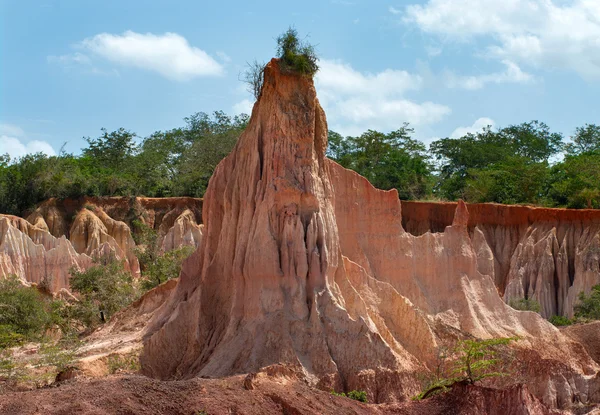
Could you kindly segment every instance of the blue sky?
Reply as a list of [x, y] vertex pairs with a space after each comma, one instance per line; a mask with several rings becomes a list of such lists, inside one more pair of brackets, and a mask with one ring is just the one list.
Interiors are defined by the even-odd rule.
[[427, 142], [438, 137], [454, 136], [491, 124], [501, 126], [537, 119], [568, 137], [578, 125], [600, 122], [600, 0], [413, 0], [407, 1], [331, 0], [293, 2], [271, 1], [164, 1], [0, 0], [0, 152], [18, 156], [31, 151], [57, 152], [66, 141], [66, 151], [78, 153], [86, 136], [98, 137], [101, 126], [111, 130], [123, 127], [142, 135], [183, 125], [183, 118], [195, 112], [221, 110], [231, 114], [249, 110], [252, 98], [237, 77], [249, 60], [269, 60], [274, 54], [276, 36], [292, 24], [316, 46], [321, 58], [321, 69], [316, 80], [318, 94], [327, 114], [330, 128], [345, 134], [357, 134], [367, 129], [392, 130], [408, 121], [415, 129], [415, 137]]

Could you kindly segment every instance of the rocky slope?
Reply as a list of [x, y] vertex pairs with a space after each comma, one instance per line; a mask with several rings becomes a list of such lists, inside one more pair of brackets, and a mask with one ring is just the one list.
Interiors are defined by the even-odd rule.
[[402, 207], [395, 191], [378, 191], [364, 178], [326, 159], [327, 124], [311, 79], [281, 73], [275, 59], [265, 69], [264, 86], [249, 123], [232, 153], [219, 164], [210, 182], [204, 201], [205, 235], [198, 250], [184, 263], [179, 283], [166, 305], [154, 316], [145, 341], [142, 363], [144, 373], [161, 379], [225, 376], [256, 371], [274, 364], [287, 364], [309, 384], [327, 390], [367, 390], [370, 402], [391, 402], [405, 399], [419, 391], [418, 373], [434, 366], [437, 348], [446, 341], [467, 336], [481, 338], [520, 336], [516, 348], [524, 359], [517, 368], [535, 395], [552, 407], [566, 407], [576, 400], [586, 402], [600, 400], [598, 366], [581, 345], [560, 332], [536, 313], [515, 311], [503, 302], [494, 283], [495, 258], [482, 230], [468, 232], [472, 214], [460, 203], [444, 231], [416, 236], [403, 230]]
[[157, 230], [164, 250], [170, 250], [185, 245], [197, 246], [202, 236], [201, 211], [202, 200], [189, 198], [167, 198], [163, 199], [141, 198], [83, 198], [75, 200], [48, 200], [27, 215], [27, 220], [13, 216], [0, 214], [0, 277], [14, 274], [26, 284], [46, 282], [54, 293], [69, 287], [69, 270], [73, 267], [81, 271], [92, 265], [92, 258], [113, 255], [124, 262], [126, 267], [135, 276], [139, 275], [139, 264], [134, 252], [135, 244], [131, 231], [133, 221], [138, 220]]
[[312, 415], [316, 414], [357, 415], [387, 414], [408, 415], [545, 415], [556, 413], [549, 410], [527, 391], [527, 387], [517, 387], [502, 391], [477, 387], [462, 387], [442, 396], [437, 396], [425, 401], [383, 405], [365, 404], [311, 388], [294, 377], [271, 370], [268, 374], [259, 374], [250, 383], [244, 375], [221, 379], [195, 379], [184, 381], [162, 382], [139, 376], [117, 376], [101, 379], [70, 381], [56, 388], [0, 395], [0, 413], [14, 415], [42, 414], [46, 415], [73, 414], [189, 415], [194, 414], [221, 415], [239, 414], [248, 415]]
[[[557, 314], [572, 317], [574, 305], [580, 292], [589, 293], [593, 285], [600, 284], [600, 211], [539, 208], [490, 204], [469, 204], [468, 230], [477, 251], [491, 255], [493, 267], [480, 270], [493, 278], [500, 293], [507, 302], [511, 299], [532, 298], [540, 303], [542, 315], [547, 318]], [[451, 224], [457, 203], [446, 203], [402, 202], [402, 220], [404, 228], [415, 236], [427, 232], [440, 233]]]

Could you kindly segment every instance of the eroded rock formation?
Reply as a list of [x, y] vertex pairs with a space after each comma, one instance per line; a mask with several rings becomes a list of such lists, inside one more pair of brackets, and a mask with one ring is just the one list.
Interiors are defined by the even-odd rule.
[[415, 236], [404, 231], [397, 192], [376, 190], [366, 179], [324, 158], [328, 128], [311, 79], [281, 73], [275, 59], [265, 68], [263, 89], [249, 123], [232, 153], [220, 163], [210, 181], [203, 208], [205, 231], [200, 247], [184, 264], [178, 286], [169, 301], [154, 318], [145, 341], [142, 363], [144, 373], [163, 379], [217, 376], [251, 372], [279, 362], [295, 368], [309, 383], [324, 388], [367, 390], [371, 401], [380, 402], [408, 398], [420, 388], [414, 373], [432, 365], [437, 347], [449, 333], [482, 338], [520, 335], [517, 349], [536, 350], [537, 361], [560, 361], [561, 369], [550, 372], [529, 372], [533, 392], [551, 406], [563, 406], [575, 395], [588, 399], [598, 392], [598, 367], [582, 346], [564, 336], [536, 313], [514, 311], [501, 300], [490, 272], [495, 268], [493, 248], [483, 244], [485, 234], [469, 232], [470, 215], [466, 206], [461, 203], [444, 232]]
[[[541, 315], [547, 318], [557, 314], [572, 317], [574, 306], [580, 292], [589, 293], [593, 285], [600, 284], [600, 211], [586, 210], [552, 209], [490, 204], [470, 204], [469, 208], [468, 228], [478, 251], [493, 256], [493, 268], [484, 270], [486, 274], [492, 276], [500, 293], [507, 302], [512, 299], [533, 298], [541, 304]], [[402, 202], [403, 224], [408, 231], [418, 236], [426, 232], [442, 232], [452, 221], [457, 203], [436, 203]]]
[[166, 251], [186, 245], [197, 246], [202, 236], [202, 227], [199, 223], [201, 200], [189, 198], [154, 199], [150, 198], [83, 198], [76, 200], [67, 199], [63, 200], [51, 199], [43, 203], [27, 216], [27, 220], [14, 216], [0, 214], [0, 277], [14, 274], [26, 284], [46, 282], [55, 294], [69, 288], [69, 271], [72, 267], [81, 271], [92, 265], [93, 258], [113, 255], [124, 262], [126, 268], [136, 277], [140, 272], [139, 264], [134, 251], [135, 245], [131, 229], [132, 221], [136, 219], [157, 230], [161, 246]]

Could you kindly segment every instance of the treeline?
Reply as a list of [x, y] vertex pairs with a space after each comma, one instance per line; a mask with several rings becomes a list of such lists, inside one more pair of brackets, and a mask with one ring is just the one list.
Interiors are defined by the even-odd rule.
[[[366, 177], [378, 188], [398, 190], [401, 199], [465, 200], [469, 202], [493, 202], [511, 204], [532, 204], [551, 207], [600, 208], [600, 126], [590, 124], [577, 128], [569, 140], [540, 121], [532, 121], [497, 129], [488, 127], [480, 132], [467, 134], [459, 138], [445, 138], [434, 141], [428, 146], [413, 138], [414, 131], [407, 123], [395, 131], [385, 133], [369, 130], [358, 136], [345, 137], [333, 131], [329, 132], [328, 156], [346, 167], [354, 170]], [[123, 128], [112, 132], [103, 129], [99, 138], [85, 138], [87, 145], [79, 155], [64, 153], [50, 157], [40, 153], [12, 160], [6, 155], [0, 157], [0, 213], [20, 214], [41, 201], [51, 197], [110, 196], [139, 196], [158, 197], [181, 196], [202, 197], [217, 163], [231, 151], [248, 122], [248, 115], [242, 114], [232, 117], [218, 110], [211, 115], [200, 112], [184, 119], [185, 126], [166, 131], [158, 131], [144, 139]]]

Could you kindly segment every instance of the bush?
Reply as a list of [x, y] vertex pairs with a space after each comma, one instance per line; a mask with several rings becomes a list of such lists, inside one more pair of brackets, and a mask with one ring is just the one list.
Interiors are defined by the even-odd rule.
[[140, 370], [139, 355], [135, 352], [124, 355], [114, 354], [109, 355], [107, 361], [108, 370], [110, 374], [114, 374], [120, 371], [131, 372], [136, 372]]
[[358, 401], [365, 403], [367, 403], [367, 394], [365, 391], [353, 390], [347, 393], [338, 393], [332, 390], [331, 394], [335, 396], [345, 397]]
[[567, 326], [572, 324], [576, 321], [569, 319], [570, 318], [564, 316], [554, 315], [549, 320], [549, 322], [556, 326]]
[[585, 319], [600, 320], [600, 284], [593, 286], [589, 295], [587, 295], [583, 292], [580, 293], [579, 298], [579, 302], [575, 305], [574, 309], [575, 313], [575, 317]]
[[95, 259], [95, 265], [82, 272], [72, 269], [70, 284], [73, 291], [80, 295], [80, 301], [73, 305], [72, 315], [81, 321], [88, 327], [93, 327], [106, 321], [115, 313], [134, 301], [137, 296], [137, 291], [134, 286], [131, 274], [125, 270], [122, 263], [112, 257], [104, 260]]
[[194, 247], [186, 246], [163, 253], [159, 244], [158, 235], [156, 231], [139, 221], [134, 221], [134, 228], [136, 231], [136, 243], [139, 245], [134, 249], [140, 265], [142, 276], [142, 287], [145, 291], [151, 289], [170, 279], [178, 277], [181, 269], [182, 262], [194, 251]]
[[0, 281], [0, 348], [11, 347], [23, 341], [28, 341], [39, 340], [50, 326], [52, 320], [49, 311], [49, 301], [44, 298], [34, 287], [25, 287], [16, 276], [9, 276], [8, 278]]
[[277, 38], [277, 56], [280, 60], [280, 68], [285, 72], [293, 72], [312, 77], [317, 72], [319, 68], [317, 63], [318, 59], [314, 47], [299, 40], [297, 30], [291, 27]]
[[532, 298], [522, 298], [520, 299], [510, 299], [508, 305], [514, 309], [524, 311], [532, 311], [538, 313], [541, 311], [541, 307], [538, 301]]

